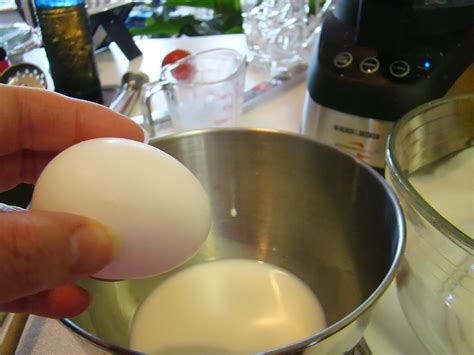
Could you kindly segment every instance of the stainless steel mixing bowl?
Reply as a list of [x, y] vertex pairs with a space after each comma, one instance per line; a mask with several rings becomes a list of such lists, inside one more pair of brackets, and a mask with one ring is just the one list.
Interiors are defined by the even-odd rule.
[[[437, 354], [474, 354], [474, 348], [474, 241], [436, 211], [418, 192], [409, 181], [411, 176], [474, 144], [474, 93], [434, 101], [420, 107], [409, 113], [396, 124], [390, 135], [388, 143], [386, 177], [398, 196], [403, 208], [407, 224], [407, 246], [398, 281], [398, 286], [400, 302], [406, 316], [418, 336], [431, 352]], [[466, 192], [466, 198], [471, 198], [474, 206], [474, 176], [472, 190]], [[451, 186], [443, 186], [447, 193]]]
[[[394, 278], [404, 246], [404, 225], [402, 213], [395, 197], [381, 176], [354, 158], [335, 149], [296, 135], [276, 131], [256, 129], [220, 129], [188, 132], [151, 141], [151, 144], [174, 156], [190, 169], [202, 183], [209, 194], [213, 217], [213, 226], [207, 241], [199, 253], [179, 269], [205, 261], [226, 258], [244, 258], [261, 260], [284, 268], [298, 276], [312, 288], [321, 301], [330, 326], [312, 337], [271, 352], [288, 352], [305, 349], [337, 354], [349, 350], [359, 341], [368, 322], [369, 310]], [[127, 350], [129, 325], [137, 308], [144, 299], [168, 274], [148, 279], [117, 282], [104, 282], [88, 279], [81, 283], [95, 295], [95, 305], [79, 317], [63, 320], [65, 324], [80, 336], [111, 351], [124, 353], [133, 351]]]

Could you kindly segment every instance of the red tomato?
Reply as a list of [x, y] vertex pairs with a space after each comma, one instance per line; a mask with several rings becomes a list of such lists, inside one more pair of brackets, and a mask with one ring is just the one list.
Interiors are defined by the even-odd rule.
[[184, 50], [178, 49], [175, 50], [167, 54], [164, 58], [161, 65], [162, 65], [163, 68], [165, 65], [173, 63], [180, 59], [181, 59], [190, 55], [190, 52]]
[[[186, 80], [190, 78], [194, 73], [194, 69], [192, 65], [188, 63], [183, 63], [183, 64], [175, 68], [171, 71], [172, 75], [178, 80]], [[162, 67], [175, 62], [192, 54], [187, 51], [179, 49], [176, 49], [165, 56], [162, 62]]]

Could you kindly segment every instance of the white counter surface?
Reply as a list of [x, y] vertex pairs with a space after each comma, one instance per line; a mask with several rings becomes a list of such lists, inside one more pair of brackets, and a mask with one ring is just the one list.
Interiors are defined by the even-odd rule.
[[[157, 79], [159, 73], [161, 60], [169, 52], [177, 48], [185, 49], [193, 52], [218, 47], [232, 47], [245, 53], [246, 49], [245, 38], [241, 35], [202, 37], [191, 38], [144, 40], [138, 41], [139, 46], [143, 52], [143, 57], [129, 62], [116, 46], [112, 45], [110, 50], [99, 53], [97, 57], [101, 80], [103, 85], [119, 85], [122, 75], [126, 72], [132, 70], [141, 70], [148, 74], [152, 80]], [[371, 321], [365, 334], [366, 341], [375, 355], [404, 354], [422, 355], [427, 353], [412, 331], [401, 310], [398, 301], [394, 285], [392, 285], [373, 310]], [[61, 324], [57, 321], [36, 317], [30, 317], [16, 354], [88, 354], [93, 355], [106, 353], [80, 340]], [[274, 128], [298, 133], [300, 122], [305, 92], [305, 82], [282, 94], [248, 112], [242, 116], [238, 124], [240, 126]], [[46, 71], [48, 67], [43, 50], [35, 50], [25, 56], [25, 61], [36, 63]], [[250, 87], [270, 77], [269, 74], [254, 71], [250, 65], [247, 75], [246, 88]]]

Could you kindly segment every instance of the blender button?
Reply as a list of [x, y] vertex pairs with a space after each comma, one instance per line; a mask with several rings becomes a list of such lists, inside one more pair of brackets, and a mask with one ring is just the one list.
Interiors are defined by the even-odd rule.
[[363, 73], [368, 74], [372, 74], [376, 72], [379, 68], [380, 64], [377, 58], [371, 57], [366, 57], [360, 64], [360, 69]]
[[406, 62], [402, 60], [398, 60], [393, 62], [390, 66], [389, 70], [392, 75], [397, 78], [401, 78], [405, 77], [409, 74], [410, 70], [410, 65]]
[[340, 52], [340, 53], [336, 55], [333, 61], [334, 65], [339, 68], [343, 68], [347, 67], [351, 64], [353, 60], [353, 56], [348, 52]]

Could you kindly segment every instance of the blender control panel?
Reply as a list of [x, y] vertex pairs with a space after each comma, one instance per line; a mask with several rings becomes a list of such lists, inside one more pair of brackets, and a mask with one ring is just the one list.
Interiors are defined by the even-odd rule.
[[473, 51], [474, 27], [452, 34], [444, 34], [427, 37], [413, 37], [401, 39], [396, 43], [384, 43], [380, 47], [365, 45], [356, 42], [356, 28], [351, 24], [340, 21], [331, 14], [325, 21], [308, 67], [308, 90], [312, 100], [326, 107], [358, 116], [388, 121], [394, 121], [410, 110], [425, 102], [444, 96], [459, 76], [472, 64], [474, 58]]
[[429, 78], [433, 68], [433, 55], [426, 53], [423, 55], [407, 55], [394, 58], [379, 56], [375, 53], [361, 53], [360, 49], [351, 50], [350, 48], [344, 48], [341, 50], [335, 47], [327, 57], [328, 64], [337, 74], [359, 76], [363, 78], [365, 76], [380, 75], [389, 80], [410, 81], [423, 78]]

